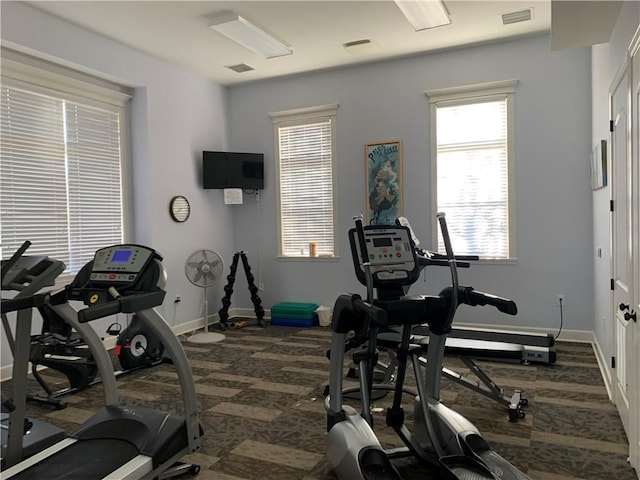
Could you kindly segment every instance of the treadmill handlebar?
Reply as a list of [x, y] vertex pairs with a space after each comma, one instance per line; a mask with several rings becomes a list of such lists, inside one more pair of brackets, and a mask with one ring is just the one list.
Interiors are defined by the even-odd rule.
[[4, 284], [4, 279], [6, 274], [32, 244], [29, 240], [26, 240], [14, 253], [8, 260], [2, 262], [1, 274], [0, 275]]
[[6, 313], [16, 311], [34, 308], [44, 305], [46, 301], [47, 293], [37, 294], [24, 297], [20, 297], [9, 299], [2, 299], [1, 306], [2, 313]]
[[78, 312], [78, 322], [83, 323], [102, 318], [120, 313], [134, 313], [140, 311], [149, 309], [162, 304], [166, 292], [160, 289], [151, 292], [121, 296], [108, 302], [99, 304], [83, 309]]
[[103, 304], [101, 304], [86, 308], [78, 312], [78, 320], [80, 323], [84, 323], [101, 318], [120, 313], [122, 311], [119, 299]]

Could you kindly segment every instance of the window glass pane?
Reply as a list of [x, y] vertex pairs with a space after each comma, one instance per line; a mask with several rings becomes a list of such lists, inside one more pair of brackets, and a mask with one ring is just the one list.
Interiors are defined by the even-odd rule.
[[[509, 258], [508, 155], [507, 109], [506, 99], [500, 101], [478, 102], [437, 108], [437, 210], [445, 212], [455, 253], [462, 255], [476, 255], [486, 258]], [[441, 235], [438, 231], [438, 249], [444, 251]]]
[[114, 113], [76, 104], [66, 103], [67, 152], [69, 231], [70, 253], [70, 263], [66, 266], [75, 272], [93, 257], [96, 250], [108, 245], [121, 243], [123, 238], [122, 221], [120, 167], [121, 167], [119, 117]]

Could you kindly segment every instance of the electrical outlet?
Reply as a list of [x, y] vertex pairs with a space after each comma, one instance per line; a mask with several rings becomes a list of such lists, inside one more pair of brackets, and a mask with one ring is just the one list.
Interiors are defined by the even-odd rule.
[[264, 284], [261, 282], [260, 282], [258, 287], [259, 291], [264, 292]]
[[559, 294], [558, 296], [557, 294], [557, 304], [561, 306], [563, 306], [565, 303], [565, 297], [563, 294]]

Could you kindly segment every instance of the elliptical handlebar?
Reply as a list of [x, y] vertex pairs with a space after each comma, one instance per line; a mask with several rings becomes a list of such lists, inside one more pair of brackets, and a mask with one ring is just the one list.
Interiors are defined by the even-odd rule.
[[472, 287], [464, 287], [464, 295], [460, 295], [461, 302], [473, 306], [482, 305], [480, 306], [489, 305], [494, 306], [501, 312], [511, 315], [516, 315], [518, 311], [516, 303], [513, 300], [474, 290]]
[[[458, 286], [457, 293], [459, 304], [466, 304], [472, 306], [482, 306], [489, 305], [493, 306], [503, 313], [510, 315], [516, 315], [518, 311], [516, 303], [512, 300], [476, 290], [472, 287], [468, 286]], [[452, 295], [452, 287], [447, 287], [440, 292], [440, 296], [448, 297]]]
[[355, 225], [357, 237], [360, 249], [361, 261], [363, 266], [369, 262], [367, 247], [365, 239], [364, 229], [363, 224], [363, 219], [362, 215], [358, 215], [353, 218]]
[[358, 297], [353, 300], [354, 308], [356, 312], [360, 312], [364, 313], [371, 324], [377, 327], [381, 327], [387, 325], [387, 316], [386, 312], [382, 309], [376, 306], [364, 301], [359, 297]]
[[334, 305], [332, 323], [331, 328], [336, 332], [341, 333], [345, 333], [353, 330], [357, 332], [366, 328], [370, 325], [377, 328], [387, 325], [387, 313], [382, 309], [365, 301], [357, 294], [342, 294], [337, 299]]
[[[442, 256], [438, 254], [440, 258], [433, 256], [429, 255], [431, 252], [416, 249], [416, 256], [420, 267], [433, 266], [449, 266], [449, 262], [446, 258], [446, 256]], [[456, 266], [459, 268], [470, 268], [471, 263], [467, 261], [460, 261], [460, 257], [455, 257]]]
[[444, 331], [449, 332], [459, 303], [458, 294], [459, 279], [458, 279], [456, 259], [454, 255], [446, 222], [445, 213], [439, 211], [436, 216], [440, 227], [447, 256], [447, 260], [449, 264], [451, 277], [451, 287], [452, 287], [448, 314], [445, 322], [443, 326]]

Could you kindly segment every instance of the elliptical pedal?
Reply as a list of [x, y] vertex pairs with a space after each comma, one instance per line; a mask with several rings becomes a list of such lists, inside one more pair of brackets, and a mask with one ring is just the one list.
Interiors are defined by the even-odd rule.
[[496, 478], [492, 472], [479, 462], [467, 456], [461, 455], [453, 455], [440, 458], [440, 461], [443, 469], [449, 476], [453, 480], [495, 480]]
[[360, 465], [364, 480], [402, 480], [402, 478], [398, 472], [391, 463], [388, 456], [382, 451], [376, 448], [368, 448], [361, 451], [359, 455], [360, 459]]

